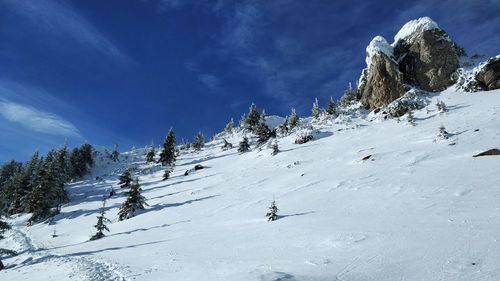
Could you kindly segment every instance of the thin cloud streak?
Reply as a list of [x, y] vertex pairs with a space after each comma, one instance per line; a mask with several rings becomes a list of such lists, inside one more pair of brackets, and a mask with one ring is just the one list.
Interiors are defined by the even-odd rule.
[[62, 35], [70, 37], [77, 42], [88, 47], [96, 50], [108, 56], [121, 63], [128, 64], [132, 60], [127, 56], [112, 42], [101, 33], [97, 29], [94, 25], [78, 13], [70, 6], [62, 2], [55, 0], [21, 1], [13, 0], [4, 0], [2, 3], [19, 15], [31, 21], [38, 26], [43, 28], [47, 31], [57, 35]]
[[12, 102], [5, 99], [0, 99], [0, 115], [7, 120], [18, 124], [30, 130], [41, 133], [47, 134], [81, 138], [79, 130], [71, 123], [52, 113], [39, 110], [32, 107]]

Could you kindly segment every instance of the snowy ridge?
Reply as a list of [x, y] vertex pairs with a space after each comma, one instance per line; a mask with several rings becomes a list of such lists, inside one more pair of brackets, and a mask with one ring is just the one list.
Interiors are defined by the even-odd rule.
[[380, 36], [375, 36], [372, 40], [366, 49], [366, 63], [368, 68], [371, 66], [373, 57], [378, 54], [382, 53], [386, 55], [390, 59], [394, 60], [394, 57], [393, 48], [387, 41], [384, 37]]
[[[414, 111], [415, 126], [409, 125], [405, 117], [386, 120], [362, 111], [347, 111], [337, 117], [325, 118], [319, 121], [303, 118], [298, 129], [278, 140], [280, 152], [272, 157], [270, 148], [264, 146], [245, 153], [237, 153], [237, 144], [247, 132], [243, 130], [222, 134], [206, 144], [201, 152], [182, 150], [170, 179], [162, 181], [163, 169], [160, 164], [146, 164], [144, 148], [121, 153], [119, 163], [100, 158], [91, 175], [67, 186], [72, 198], [50, 224], [37, 224], [28, 228], [23, 225], [27, 215], [10, 220], [14, 227], [0, 245], [21, 252], [19, 256], [2, 258], [8, 269], [0, 272], [0, 280], [62, 281], [97, 280], [157, 281], [168, 280], [206, 281], [225, 280], [252, 281], [300, 280], [313, 281], [339, 280], [348, 281], [438, 280], [449, 281], [496, 280], [500, 274], [500, 244], [498, 239], [500, 224], [500, 156], [472, 157], [476, 153], [500, 146], [500, 90], [469, 94], [449, 89], [441, 93], [424, 95], [426, 108]], [[126, 221], [117, 221], [118, 210], [124, 199], [123, 190], [117, 187], [117, 178], [127, 167], [138, 177], [149, 207]], [[112, 188], [118, 193], [107, 200], [106, 215], [112, 222], [106, 238], [89, 242], [102, 200]], [[273, 222], [267, 222], [264, 215], [275, 196], [280, 218]], [[293, 144], [302, 133], [313, 134], [314, 140], [301, 145]], [[450, 138], [437, 140], [436, 136], [441, 125], [445, 126]], [[445, 101], [448, 111], [439, 113], [435, 105], [438, 100]], [[222, 150], [223, 137], [234, 145], [232, 149]], [[196, 165], [202, 165], [206, 168], [183, 176]], [[58, 237], [51, 237], [55, 228]]]
[[403, 26], [394, 37], [394, 41], [392, 45], [393, 47], [399, 40], [403, 40], [410, 41], [417, 34], [422, 33], [423, 31], [435, 29], [439, 29], [438, 24], [429, 17], [422, 17], [416, 20], [412, 20], [403, 25]]

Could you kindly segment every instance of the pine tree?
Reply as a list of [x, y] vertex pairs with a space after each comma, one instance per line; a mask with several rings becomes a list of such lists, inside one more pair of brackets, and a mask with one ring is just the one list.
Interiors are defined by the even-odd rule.
[[444, 126], [445, 125], [441, 125], [438, 132], [436, 139], [439, 141], [440, 140], [445, 140], [449, 138], [449, 134], [446, 130]]
[[292, 108], [289, 120], [288, 125], [289, 130], [291, 130], [297, 126], [298, 124], [299, 119], [294, 108]]
[[407, 115], [407, 119], [408, 123], [412, 126], [415, 126], [414, 115], [413, 117], [413, 113], [410, 109], [410, 111], [408, 111]]
[[156, 152], [154, 146], [151, 146], [146, 155], [146, 161], [147, 163], [151, 163], [154, 162], [154, 158], [156, 154]]
[[30, 195], [30, 198], [28, 204], [28, 211], [32, 213], [32, 215], [28, 221], [28, 225], [32, 225], [41, 219], [45, 218], [49, 215], [51, 206], [50, 197], [51, 190], [50, 190], [53, 180], [50, 173], [47, 172], [45, 167], [40, 170], [37, 176], [36, 181], [36, 185]]
[[316, 97], [314, 103], [313, 101], [312, 111], [311, 109], [312, 115], [312, 116], [314, 119], [318, 119], [320, 117], [321, 111], [320, 106], [319, 108], [319, 103], [317, 98]]
[[344, 91], [344, 95], [341, 97], [340, 102], [343, 107], [347, 107], [348, 106], [353, 102], [357, 100], [357, 91], [354, 89], [353, 88], [351, 83], [349, 83], [347, 89]]
[[288, 116], [286, 116], [282, 123], [278, 126], [277, 131], [280, 134], [278, 135], [284, 136], [288, 135], [289, 131], [289, 120]]
[[120, 175], [118, 185], [122, 188], [129, 188], [132, 181], [132, 179], [130, 171], [127, 169]]
[[109, 228], [106, 225], [106, 223], [112, 223], [109, 219], [105, 217], [105, 205], [106, 201], [104, 199], [102, 206], [100, 210], [100, 214], [97, 218], [98, 220], [95, 226], [96, 230], [97, 230], [96, 234], [91, 237], [90, 240], [95, 240], [103, 238], [105, 236], [104, 231], [105, 231], [109, 232]]
[[272, 154], [273, 156], [279, 153], [280, 152], [279, 147], [277, 141], [275, 141], [272, 146], [272, 151], [273, 149]]
[[228, 134], [232, 134], [233, 133], [233, 129], [234, 125], [233, 118], [231, 118], [231, 119], [226, 125], [224, 129], [224, 132]]
[[245, 128], [246, 128], [254, 132], [255, 129], [259, 122], [260, 116], [260, 115], [255, 104], [253, 103], [252, 103], [249, 109], [249, 111], [247, 115], [245, 116], [244, 121]]
[[249, 149], [250, 147], [248, 138], [245, 136], [239, 144], [238, 152], [242, 152], [241, 153], [249, 151]]
[[279, 210], [276, 205], [275, 199], [274, 201], [273, 199], [271, 206], [269, 207], [269, 211], [266, 215], [268, 221], [274, 221], [278, 219], [278, 217], [277, 213]]
[[144, 209], [147, 205], [145, 201], [145, 197], [141, 195], [141, 190], [139, 182], [137, 178], [131, 182], [129, 191], [124, 193], [127, 197], [125, 201], [122, 205], [118, 213], [120, 221], [133, 217], [136, 211]]
[[332, 97], [331, 96], [327, 106], [326, 112], [330, 115], [336, 115], [337, 113], [337, 105], [335, 101], [334, 101]]
[[175, 147], [176, 145], [176, 140], [173, 128], [170, 128], [170, 129], [166, 138], [164, 142], [162, 152], [161, 150], [159, 162], [164, 166], [173, 165], [176, 159]]
[[266, 122], [265, 112], [263, 112], [260, 116], [259, 122], [258, 123], [255, 129], [255, 133], [257, 136], [257, 145], [261, 145], [268, 141], [270, 139], [271, 135], [271, 131], [267, 125]]
[[204, 146], [204, 137], [202, 133], [200, 132], [198, 132], [194, 139], [194, 140], [191, 146], [192, 146], [195, 151], [200, 151]]
[[118, 144], [115, 144], [114, 149], [110, 156], [111, 159], [115, 162], [119, 161], [119, 155], [120, 155], [118, 151]]
[[447, 109], [446, 105], [443, 101], [439, 100], [438, 99], [436, 105], [439, 112], [442, 113], [447, 111]]

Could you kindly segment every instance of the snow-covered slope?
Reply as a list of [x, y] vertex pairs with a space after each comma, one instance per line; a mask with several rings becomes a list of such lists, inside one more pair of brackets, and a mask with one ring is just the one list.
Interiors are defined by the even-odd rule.
[[[414, 113], [416, 126], [409, 126], [406, 121], [343, 117], [327, 122], [311, 123], [315, 130], [315, 140], [302, 145], [293, 144], [296, 134], [279, 140], [280, 153], [273, 157], [269, 148], [240, 154], [235, 150], [242, 135], [226, 136], [236, 147], [222, 152], [220, 140], [209, 143], [201, 153], [183, 153], [170, 180], [161, 181], [163, 171], [158, 167], [145, 164], [143, 149], [123, 154], [121, 163], [107, 165], [101, 161], [87, 179], [69, 186], [72, 199], [52, 223], [24, 227], [25, 215], [9, 221], [16, 225], [0, 246], [19, 250], [20, 256], [3, 259], [9, 269], [0, 272], [0, 280], [194, 280], [355, 280], [498, 280], [500, 272], [500, 156], [471, 157], [479, 152], [500, 146], [500, 90], [468, 94], [449, 91], [428, 98], [430, 106]], [[127, 167], [135, 168], [150, 207], [127, 221], [117, 221], [118, 208], [124, 199], [119, 193], [107, 201], [107, 217], [113, 220], [106, 238], [89, 242], [102, 199], [117, 182], [118, 175]], [[281, 217], [278, 221], [268, 222], [263, 217], [275, 196]], [[442, 124], [450, 134], [450, 139], [436, 142], [435, 137]], [[449, 112], [438, 114], [435, 105], [438, 98], [447, 104]], [[202, 163], [207, 168], [184, 176], [184, 171]], [[58, 237], [51, 237], [55, 229]]]

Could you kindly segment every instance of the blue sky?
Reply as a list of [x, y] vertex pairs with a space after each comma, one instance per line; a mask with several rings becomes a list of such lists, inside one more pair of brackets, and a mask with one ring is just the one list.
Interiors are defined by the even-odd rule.
[[35, 150], [45, 151], [51, 147], [61, 146], [67, 138], [71, 147], [87, 141], [93, 144], [108, 146], [118, 143], [123, 150], [152, 143], [161, 143], [169, 127], [173, 126], [179, 138], [190, 139], [200, 129], [207, 137], [221, 130], [232, 116], [236, 122], [252, 101], [269, 114], [287, 115], [293, 105], [301, 115], [308, 115], [312, 101], [317, 97], [324, 103], [331, 96], [338, 98], [348, 83], [356, 81], [364, 65], [365, 47], [375, 35], [383, 35], [390, 42], [397, 31], [406, 21], [423, 16], [430, 16], [460, 45], [470, 54], [499, 54], [500, 0], [473, 1], [457, 0], [431, 1], [337, 1], [315, 0], [310, 1], [156, 0], [88, 0], [84, 1], [28, 0], [0, 0], [0, 162], [12, 158], [24, 160]]

